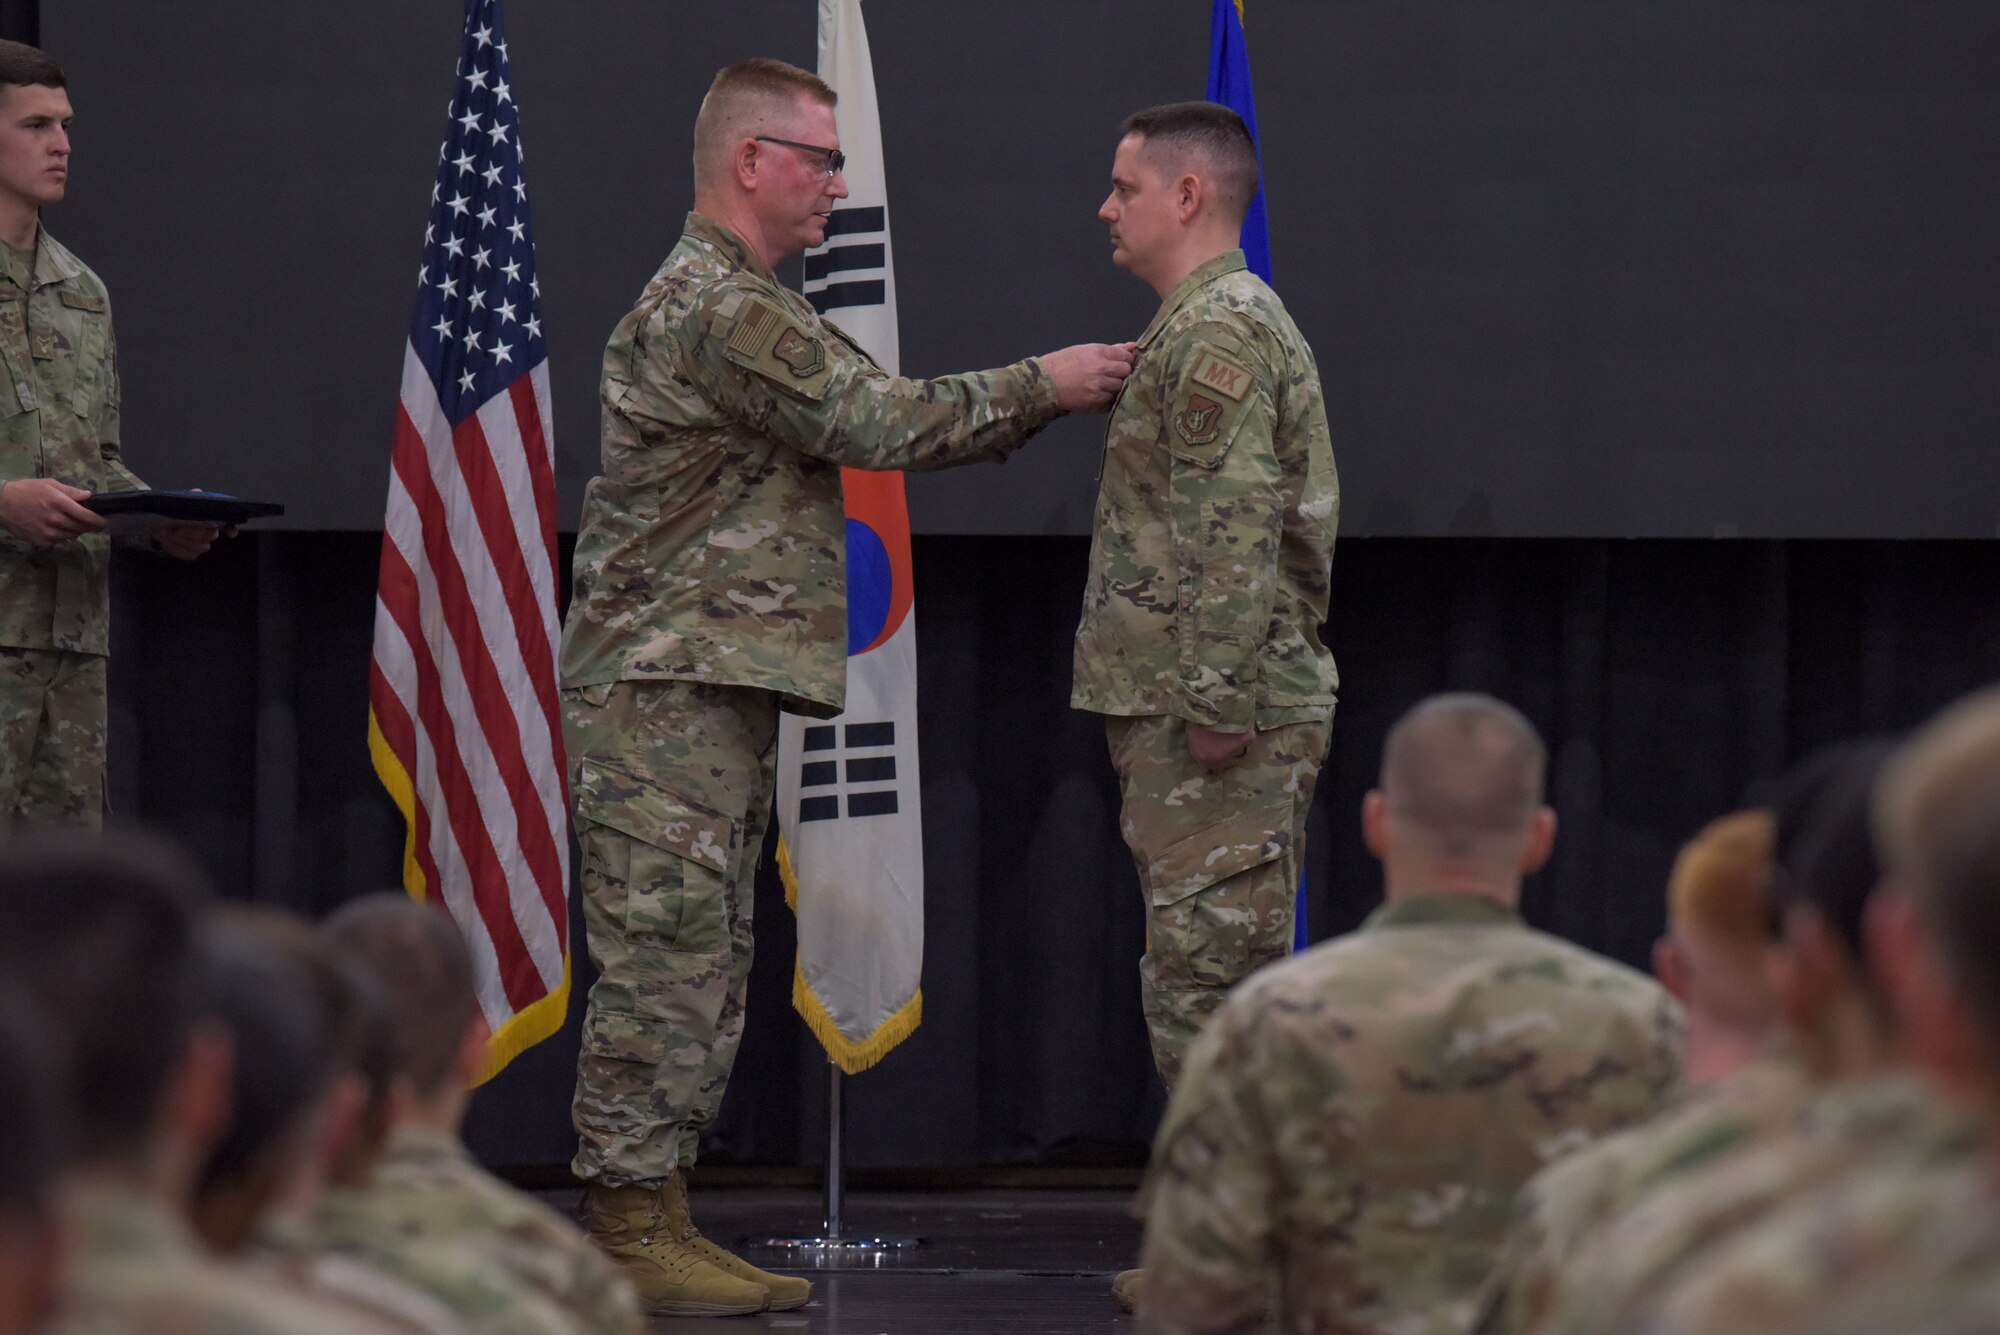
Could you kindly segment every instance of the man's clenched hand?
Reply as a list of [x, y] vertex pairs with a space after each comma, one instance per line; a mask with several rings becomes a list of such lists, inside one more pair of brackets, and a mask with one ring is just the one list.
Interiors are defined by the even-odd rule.
[[1096, 412], [1108, 407], [1132, 369], [1136, 351], [1135, 343], [1075, 345], [1043, 356], [1039, 359], [1055, 385], [1058, 404], [1064, 412]]

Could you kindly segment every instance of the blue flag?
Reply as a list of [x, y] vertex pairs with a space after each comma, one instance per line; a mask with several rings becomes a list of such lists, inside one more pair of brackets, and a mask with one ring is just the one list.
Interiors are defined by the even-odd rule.
[[[1211, 43], [1206, 100], [1227, 106], [1242, 117], [1255, 144], [1258, 138], [1256, 114], [1240, 0], [1213, 0]], [[1245, 218], [1240, 241], [1248, 268], [1267, 283], [1272, 283], [1269, 236], [1262, 182]], [[1305, 873], [1302, 865], [1295, 903], [1295, 949], [1303, 951], [1309, 944]]]
[[[1250, 68], [1239, 0], [1214, 0], [1206, 100], [1227, 106], [1243, 118], [1255, 143], [1258, 135]], [[1260, 183], [1259, 192], [1251, 204], [1242, 229], [1241, 242], [1248, 268], [1267, 283], [1273, 282], [1264, 192]]]

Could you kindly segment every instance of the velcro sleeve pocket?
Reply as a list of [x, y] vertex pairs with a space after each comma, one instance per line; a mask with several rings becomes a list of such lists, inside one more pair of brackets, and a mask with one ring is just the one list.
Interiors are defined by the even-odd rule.
[[1184, 375], [1168, 403], [1166, 435], [1175, 458], [1203, 469], [1218, 468], [1230, 445], [1256, 403], [1256, 380], [1240, 361], [1226, 356], [1206, 344], [1198, 344], [1193, 350]]
[[819, 402], [825, 395], [835, 365], [826, 331], [808, 328], [764, 298], [746, 295], [733, 305], [725, 303], [714, 334], [724, 340], [724, 353], [730, 361], [757, 374], [767, 382], [808, 401]]
[[1288, 803], [1237, 814], [1175, 842], [1155, 856], [1147, 866], [1147, 884], [1152, 905], [1162, 907], [1173, 904], [1210, 887], [1279, 858], [1289, 840], [1291, 811]]

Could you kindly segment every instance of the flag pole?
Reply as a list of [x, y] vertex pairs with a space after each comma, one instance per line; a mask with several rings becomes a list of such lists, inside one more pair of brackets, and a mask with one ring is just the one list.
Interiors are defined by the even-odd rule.
[[828, 1137], [823, 1186], [823, 1217], [820, 1232], [809, 1236], [781, 1235], [756, 1240], [757, 1247], [795, 1253], [800, 1261], [816, 1269], [879, 1268], [897, 1259], [896, 1254], [922, 1246], [922, 1239], [913, 1236], [876, 1234], [848, 1235], [844, 1213], [843, 1074], [838, 1064], [827, 1062], [827, 1119]]

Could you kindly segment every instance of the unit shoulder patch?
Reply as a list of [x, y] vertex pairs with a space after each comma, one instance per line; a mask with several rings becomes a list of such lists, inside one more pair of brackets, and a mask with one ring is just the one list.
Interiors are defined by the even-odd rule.
[[753, 295], [744, 299], [734, 316], [725, 341], [728, 358], [768, 379], [807, 398], [817, 400], [824, 390], [832, 369], [825, 338], [767, 299]]

